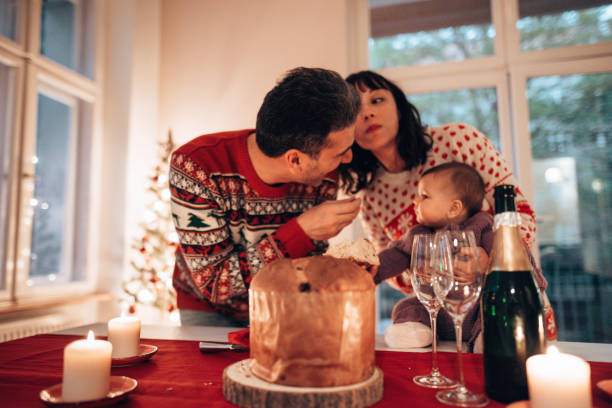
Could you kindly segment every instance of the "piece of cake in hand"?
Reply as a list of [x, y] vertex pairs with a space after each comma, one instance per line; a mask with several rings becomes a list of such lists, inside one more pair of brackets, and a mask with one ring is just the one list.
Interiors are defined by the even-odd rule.
[[351, 243], [349, 242], [343, 242], [329, 248], [325, 254], [339, 258], [343, 258], [351, 260], [361, 267], [365, 269], [374, 277], [380, 263], [375, 249], [371, 242], [365, 238], [361, 238]]
[[375, 286], [371, 277], [352, 261], [327, 256], [315, 256], [298, 259], [281, 259], [265, 266], [254, 277], [249, 290], [250, 334], [250, 369], [258, 377], [269, 382], [286, 385], [310, 387], [326, 387], [346, 385], [365, 381], [373, 374], [375, 365]]

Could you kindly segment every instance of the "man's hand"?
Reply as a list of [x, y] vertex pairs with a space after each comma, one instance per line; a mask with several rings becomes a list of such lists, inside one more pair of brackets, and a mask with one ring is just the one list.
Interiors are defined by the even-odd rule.
[[297, 222], [307, 235], [313, 240], [326, 240], [335, 236], [345, 227], [350, 224], [357, 215], [361, 204], [361, 199], [356, 197], [342, 200], [330, 200], [313, 207], [297, 217]]

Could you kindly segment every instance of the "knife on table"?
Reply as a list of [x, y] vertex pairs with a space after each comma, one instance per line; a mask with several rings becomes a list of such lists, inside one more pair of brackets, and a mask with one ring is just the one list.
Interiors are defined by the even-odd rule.
[[214, 341], [199, 341], [199, 348], [200, 352], [205, 353], [217, 352], [222, 351], [248, 351], [249, 347], [239, 344], [226, 342]]

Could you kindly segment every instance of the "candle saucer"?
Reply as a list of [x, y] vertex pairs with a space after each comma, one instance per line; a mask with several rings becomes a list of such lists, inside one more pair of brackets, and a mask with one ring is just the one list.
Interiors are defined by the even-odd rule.
[[602, 391], [609, 399], [612, 399], [612, 379], [606, 379], [608, 380], [603, 380], [599, 381], [596, 385], [598, 389]]
[[65, 407], [92, 408], [108, 406], [116, 403], [127, 397], [129, 393], [133, 391], [137, 385], [137, 381], [129, 377], [121, 376], [110, 376], [110, 387], [109, 391], [105, 397], [101, 399], [88, 401], [76, 402], [64, 402], [62, 398], [62, 383], [57, 384], [41, 391], [39, 395], [40, 400], [46, 405], [50, 407]]
[[112, 358], [111, 363], [112, 367], [118, 367], [131, 365], [139, 363], [145, 361], [149, 359], [158, 351], [158, 347], [154, 345], [140, 344], [138, 354], [134, 356], [118, 358]]

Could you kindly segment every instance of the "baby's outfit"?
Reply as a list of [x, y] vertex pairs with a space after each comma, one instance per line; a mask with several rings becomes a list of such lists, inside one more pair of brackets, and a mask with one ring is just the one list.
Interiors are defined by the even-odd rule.
[[[426, 347], [432, 342], [429, 313], [416, 297], [412, 295], [400, 301], [394, 306], [391, 317], [393, 324], [388, 327], [385, 333], [385, 340], [391, 348], [403, 348]], [[436, 230], [422, 225], [417, 225], [411, 229], [406, 239], [397, 241], [379, 254], [380, 266], [374, 278], [376, 284], [400, 274], [405, 270], [410, 268], [410, 262], [413, 239], [417, 234], [434, 234]], [[446, 230], [455, 230], [472, 231], [475, 236], [477, 246], [482, 247], [489, 255], [493, 242], [493, 218], [489, 213], [479, 212], [461, 224], [449, 226]], [[467, 312], [462, 325], [462, 341], [467, 342], [471, 351], [475, 341], [481, 331], [480, 306], [479, 301]], [[451, 316], [442, 308], [439, 312], [437, 318], [437, 333], [440, 340], [455, 340], [454, 327]], [[534, 270], [534, 276], [541, 291], [545, 290], [547, 283], [540, 269], [536, 266], [535, 261], [527, 247], [525, 246]]]

